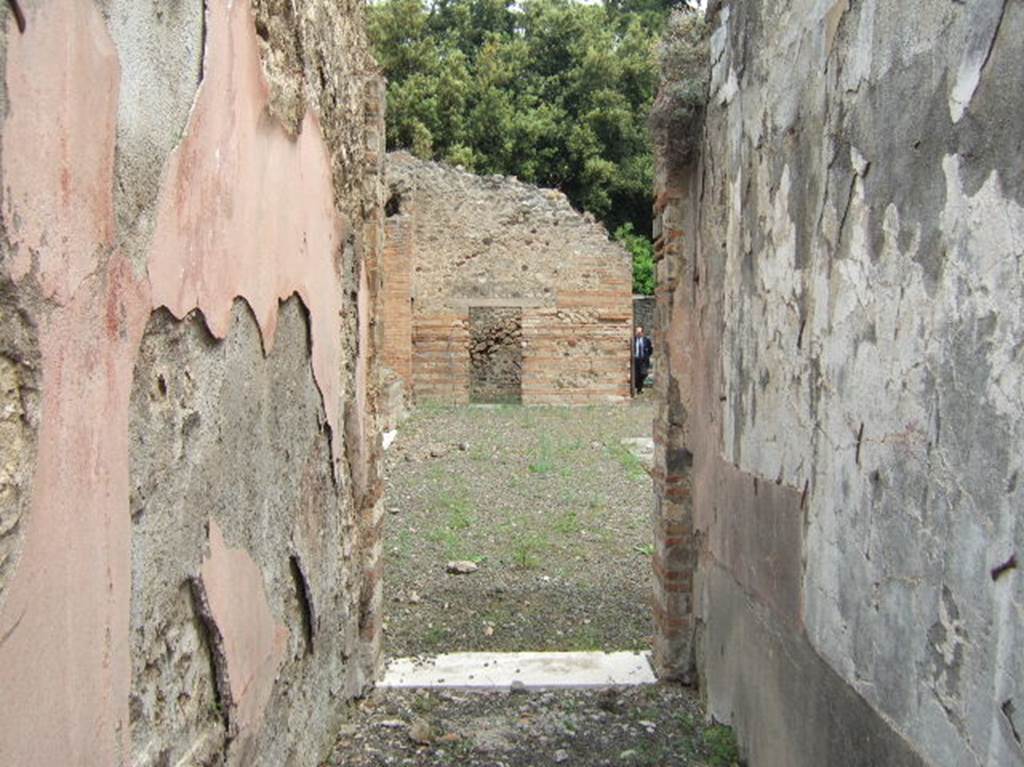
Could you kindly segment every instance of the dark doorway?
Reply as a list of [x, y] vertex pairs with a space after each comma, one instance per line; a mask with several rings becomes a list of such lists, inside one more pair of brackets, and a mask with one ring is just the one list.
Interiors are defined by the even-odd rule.
[[469, 307], [470, 401], [474, 403], [520, 403], [522, 398], [522, 367], [523, 359], [522, 336], [522, 309], [510, 307]]

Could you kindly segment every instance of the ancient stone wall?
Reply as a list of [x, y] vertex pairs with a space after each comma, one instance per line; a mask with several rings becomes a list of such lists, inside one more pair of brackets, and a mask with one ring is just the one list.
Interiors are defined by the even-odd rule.
[[128, 0], [44, 0], [25, 4], [24, 32], [8, 13], [3, 33], [2, 220], [0, 251], [0, 685], [7, 703], [0, 719], [0, 764], [315, 764], [329, 747], [345, 701], [366, 689], [379, 663], [379, 475], [376, 419], [378, 262], [382, 228], [383, 89], [363, 37], [359, 3], [274, 0], [144, 3]]
[[659, 663], [664, 671], [685, 677], [697, 669], [712, 716], [735, 723], [745, 755], [755, 764], [1023, 764], [1024, 582], [1019, 566], [1024, 548], [1024, 378], [1024, 153], [1022, 149], [1024, 4], [1001, 0], [962, 4], [923, 0], [896, 4], [762, 0], [711, 3], [711, 94], [699, 160], [689, 166], [661, 153], [656, 228], [659, 238], [658, 351], [662, 400], [657, 426]]
[[[604, 228], [575, 211], [559, 191], [538, 189], [505, 177], [482, 177], [438, 164], [422, 162], [405, 153], [390, 153], [387, 165], [389, 194], [386, 250], [400, 267], [395, 277], [385, 275], [384, 354], [418, 401], [468, 402], [471, 398], [473, 317], [485, 318], [488, 310], [512, 312], [521, 318], [521, 401], [525, 403], [578, 403], [621, 400], [629, 395], [629, 344], [631, 315], [631, 266], [628, 253], [609, 239]], [[409, 293], [404, 297], [403, 269], [411, 273]]]

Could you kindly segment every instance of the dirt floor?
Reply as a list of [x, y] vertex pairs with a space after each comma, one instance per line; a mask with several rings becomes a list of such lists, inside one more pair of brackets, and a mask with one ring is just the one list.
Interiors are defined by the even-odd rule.
[[[390, 657], [459, 651], [572, 650], [648, 650], [651, 638], [650, 610], [653, 490], [647, 470], [653, 406], [647, 395], [629, 405], [577, 408], [525, 408], [517, 406], [420, 407], [404, 425], [386, 455], [388, 513], [385, 530], [385, 653]], [[612, 690], [468, 692], [379, 690], [352, 707], [329, 766], [414, 765], [501, 767], [630, 765], [727, 767], [739, 763], [731, 729], [707, 722], [694, 691], [668, 684]], [[450, 574], [448, 564], [458, 560], [473, 572]]]
[[343, 727], [328, 766], [333, 767], [375, 767], [386, 765], [407, 765], [439, 767], [534, 767], [559, 764], [568, 767], [675, 767], [679, 766], [730, 767], [739, 763], [731, 729], [707, 723], [693, 693], [672, 684], [614, 690], [483, 693], [424, 691], [378, 692], [354, 707], [351, 720]]
[[[420, 407], [404, 425], [386, 454], [387, 483], [384, 563], [385, 651], [388, 656], [475, 650], [608, 650], [649, 649], [652, 629], [650, 615], [653, 489], [642, 458], [634, 454], [628, 441], [650, 439], [653, 407], [646, 398], [633, 404], [589, 407], [529, 407], [513, 406]], [[479, 569], [467, 574], [449, 574], [448, 562], [469, 561]]]

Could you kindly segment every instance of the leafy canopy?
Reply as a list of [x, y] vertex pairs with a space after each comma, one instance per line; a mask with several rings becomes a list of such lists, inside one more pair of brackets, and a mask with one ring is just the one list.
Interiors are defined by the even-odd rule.
[[388, 80], [388, 148], [405, 148], [424, 159], [442, 160], [478, 173], [514, 175], [526, 182], [562, 190], [576, 207], [591, 212], [612, 230], [631, 223], [630, 237], [640, 237], [650, 232], [650, 197], [653, 184], [653, 159], [646, 122], [659, 80], [656, 47], [668, 14], [667, 0], [607, 0], [603, 6], [567, 0], [432, 0], [383, 0], [369, 7], [369, 26], [377, 57]]

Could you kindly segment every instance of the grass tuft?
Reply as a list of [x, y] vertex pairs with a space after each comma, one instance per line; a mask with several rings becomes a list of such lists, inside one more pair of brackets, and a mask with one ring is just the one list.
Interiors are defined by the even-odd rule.
[[708, 756], [708, 764], [712, 767], [731, 767], [740, 763], [739, 753], [733, 729], [727, 726], [715, 724], [704, 728], [703, 735], [704, 749]]
[[540, 564], [540, 556], [546, 549], [548, 545], [546, 539], [535, 533], [520, 532], [512, 541], [512, 562], [515, 567], [526, 570], [538, 568]]

